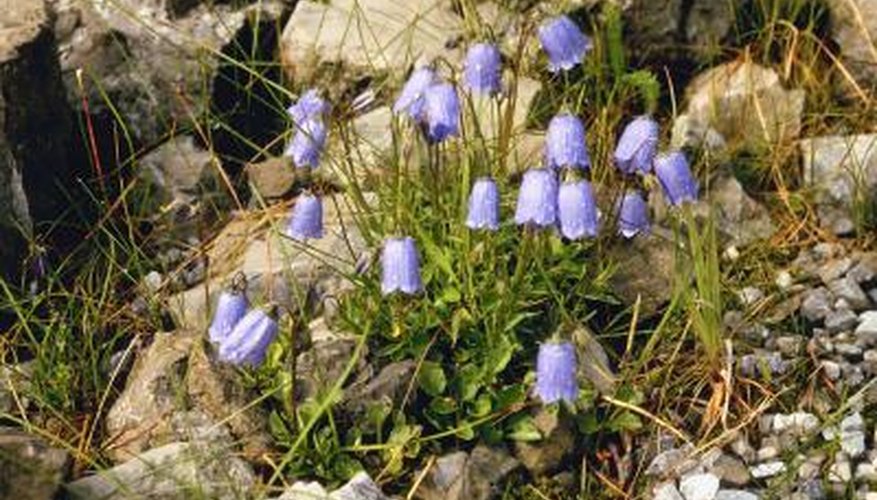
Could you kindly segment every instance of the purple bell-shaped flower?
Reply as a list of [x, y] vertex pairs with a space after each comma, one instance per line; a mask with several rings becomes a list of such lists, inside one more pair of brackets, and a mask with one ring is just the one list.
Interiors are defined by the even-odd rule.
[[325, 126], [321, 120], [317, 119], [309, 119], [302, 123], [300, 127], [296, 132], [286, 151], [286, 155], [291, 157], [296, 167], [301, 168], [309, 167], [314, 168], [318, 166], [322, 150], [325, 144], [327, 133]]
[[426, 130], [428, 139], [434, 143], [441, 142], [448, 138], [459, 134], [460, 103], [456, 90], [453, 85], [446, 83], [440, 83], [431, 86], [427, 89], [425, 99]]
[[536, 394], [546, 405], [563, 400], [573, 405], [578, 397], [577, 366], [575, 346], [568, 342], [557, 343], [551, 342], [540, 344], [537, 358], [536, 369]]
[[624, 195], [619, 203], [618, 230], [622, 236], [629, 239], [634, 237], [639, 234], [649, 233], [650, 225], [648, 214], [648, 206], [642, 195], [637, 191], [631, 190]]
[[545, 154], [547, 165], [554, 168], [565, 167], [587, 169], [591, 166], [586, 143], [586, 134], [584, 125], [580, 119], [568, 113], [557, 114], [550, 122], [545, 137]]
[[538, 227], [547, 227], [555, 224], [557, 216], [558, 182], [554, 172], [547, 169], [531, 169], [524, 173], [518, 197], [515, 218], [515, 222], [519, 225], [526, 225]]
[[267, 313], [259, 309], [253, 309], [240, 320], [225, 340], [220, 343], [218, 356], [220, 360], [237, 365], [247, 365], [255, 367], [263, 362], [268, 347], [275, 338], [278, 331], [277, 322]]
[[489, 177], [484, 177], [476, 180], [471, 191], [468, 204], [468, 211], [466, 225], [471, 229], [484, 229], [494, 231], [498, 229], [499, 225], [499, 192], [495, 181]]
[[655, 173], [667, 199], [672, 205], [678, 206], [685, 202], [693, 202], [697, 200], [698, 192], [698, 185], [691, 172], [688, 161], [684, 153], [679, 150], [665, 154], [659, 155], [654, 162]]
[[598, 212], [591, 184], [586, 180], [579, 180], [573, 182], [560, 184], [558, 198], [558, 217], [560, 224], [560, 229], [563, 236], [571, 240], [576, 240], [585, 237], [596, 237], [598, 228]]
[[569, 70], [581, 63], [584, 57], [592, 47], [591, 41], [568, 16], [562, 15], [543, 23], [538, 30], [538, 36], [543, 48], [549, 58], [549, 70], [554, 73], [564, 70]]
[[218, 343], [223, 341], [228, 336], [239, 321], [243, 318], [247, 311], [249, 304], [245, 294], [238, 290], [230, 290], [222, 292], [219, 296], [214, 314], [213, 319], [208, 329], [209, 339], [211, 342]]
[[501, 54], [495, 45], [487, 43], [478, 43], [469, 49], [464, 63], [463, 80], [465, 87], [473, 92], [483, 94], [498, 94], [501, 89]]
[[290, 237], [297, 240], [316, 239], [322, 238], [323, 234], [323, 213], [322, 200], [317, 196], [307, 194], [303, 194], [298, 197], [293, 208], [286, 230], [286, 234]]
[[626, 174], [632, 174], [638, 171], [645, 173], [650, 173], [657, 150], [659, 131], [659, 126], [651, 117], [644, 115], [636, 118], [626, 126], [618, 142], [614, 155], [615, 164], [619, 170]]
[[291, 106], [289, 107], [287, 111], [296, 128], [300, 128], [306, 121], [314, 119], [322, 119], [322, 116], [329, 111], [329, 105], [320, 95], [318, 89], [309, 89]]
[[381, 289], [383, 296], [398, 292], [408, 295], [413, 295], [421, 291], [423, 287], [420, 274], [420, 262], [414, 239], [410, 237], [398, 237], [385, 240], [381, 258], [382, 272]]
[[407, 113], [412, 119], [419, 121], [422, 120], [424, 111], [426, 90], [438, 80], [434, 70], [428, 67], [422, 67], [413, 71], [403, 88], [393, 107], [393, 114]]

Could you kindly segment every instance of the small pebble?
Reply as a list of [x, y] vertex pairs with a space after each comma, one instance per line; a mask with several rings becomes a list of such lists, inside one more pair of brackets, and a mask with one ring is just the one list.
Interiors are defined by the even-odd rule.
[[829, 289], [836, 297], [844, 299], [848, 302], [852, 309], [857, 310], [862, 310], [867, 308], [870, 304], [870, 300], [856, 281], [849, 277], [845, 277], [834, 281], [829, 285]]
[[775, 281], [776, 286], [782, 290], [787, 290], [792, 286], [794, 282], [791, 273], [786, 270], [781, 270], [777, 275]]
[[658, 485], [653, 491], [653, 500], [685, 500], [682, 496], [673, 482], [666, 482]]
[[822, 370], [825, 374], [828, 379], [832, 381], [835, 381], [839, 379], [841, 375], [841, 370], [839, 364], [835, 362], [827, 360], [823, 360], [820, 364]]
[[791, 358], [795, 357], [800, 353], [804, 340], [802, 336], [781, 336], [776, 339], [776, 346], [783, 355]]
[[690, 475], [681, 479], [679, 489], [685, 500], [713, 500], [718, 492], [720, 484], [719, 478], [714, 475], [709, 473], [699, 474]]
[[761, 289], [753, 286], [747, 286], [738, 292], [738, 297], [741, 303], [745, 306], [751, 306], [755, 304], [764, 298], [764, 294]]
[[750, 468], [750, 472], [753, 478], [760, 479], [776, 476], [786, 470], [786, 465], [781, 461], [773, 461], [764, 463], [751, 467]]
[[825, 328], [832, 333], [837, 333], [853, 329], [859, 323], [859, 317], [852, 311], [848, 309], [837, 309], [839, 310], [831, 311], [825, 318]]
[[818, 269], [817, 273], [824, 284], [828, 285], [830, 283], [844, 276], [852, 267], [854, 263], [852, 259], [848, 257], [844, 257], [844, 258], [833, 260], [825, 264]]
[[806, 291], [801, 306], [801, 312], [808, 321], [817, 322], [823, 320], [831, 311], [832, 298], [827, 288], [821, 287]]
[[852, 478], [851, 466], [849, 460], [841, 453], [839, 453], [834, 462], [829, 469], [828, 473], [828, 477], [831, 482], [840, 482], [844, 483], [849, 482]]
[[861, 462], [856, 466], [855, 473], [855, 477], [858, 482], [877, 482], [877, 468], [873, 463], [867, 462]]
[[724, 489], [719, 491], [715, 497], [715, 500], [759, 500], [759, 496], [753, 493], [744, 490], [728, 489]]

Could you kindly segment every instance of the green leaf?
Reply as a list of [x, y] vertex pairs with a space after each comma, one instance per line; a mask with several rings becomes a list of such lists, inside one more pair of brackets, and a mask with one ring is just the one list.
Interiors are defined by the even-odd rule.
[[508, 437], [517, 441], [526, 441], [528, 442], [541, 440], [543, 436], [536, 426], [531, 416], [525, 415], [514, 422], [511, 427]]
[[419, 383], [422, 390], [431, 396], [438, 396], [444, 393], [447, 384], [447, 380], [444, 372], [442, 368], [437, 362], [425, 361], [421, 367], [419, 378]]
[[471, 413], [470, 411], [471, 416], [478, 418], [488, 415], [492, 409], [492, 404], [491, 399], [487, 394], [483, 394], [474, 401], [473, 407]]
[[445, 303], [450, 304], [458, 303], [461, 299], [461, 293], [457, 288], [453, 287], [446, 287], [443, 291], [441, 295], [440, 300]]
[[476, 433], [472, 426], [468, 425], [463, 425], [462, 427], [458, 428], [455, 434], [461, 439], [466, 441], [470, 441], [476, 437]]
[[611, 430], [616, 432], [621, 431], [635, 431], [642, 428], [642, 422], [638, 416], [628, 411], [624, 411], [612, 419], [607, 426]]
[[473, 364], [465, 364], [459, 371], [458, 378], [459, 394], [462, 401], [470, 401], [476, 396], [481, 386], [481, 375], [480, 368]]
[[454, 399], [447, 397], [439, 397], [433, 399], [430, 404], [430, 410], [439, 415], [449, 415], [455, 413], [457, 410], [457, 404]]

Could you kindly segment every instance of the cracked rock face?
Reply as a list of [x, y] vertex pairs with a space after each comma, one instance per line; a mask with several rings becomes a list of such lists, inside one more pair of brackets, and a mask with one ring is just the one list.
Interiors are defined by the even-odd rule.
[[57, 50], [50, 23], [51, 17], [42, 0], [17, 0], [4, 3], [0, 13], [0, 242], [0, 276], [12, 278], [16, 274], [28, 240], [33, 234], [36, 223], [56, 220], [66, 208], [66, 198], [57, 186], [68, 184], [72, 177], [68, 155], [71, 133], [70, 112], [65, 100], [57, 59]]

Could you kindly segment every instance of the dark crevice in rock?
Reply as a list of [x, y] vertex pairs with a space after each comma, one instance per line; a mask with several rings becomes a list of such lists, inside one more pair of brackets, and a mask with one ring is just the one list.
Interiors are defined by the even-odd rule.
[[250, 19], [222, 50], [223, 54], [213, 87], [210, 112], [215, 123], [212, 138], [214, 151], [222, 161], [226, 172], [235, 177], [242, 173], [245, 163], [264, 159], [269, 155], [281, 154], [285, 142], [278, 139], [288, 126], [284, 111], [289, 104], [287, 96], [279, 89], [284, 85], [277, 49], [280, 33], [291, 12], [290, 8], [277, 20], [264, 20]]

